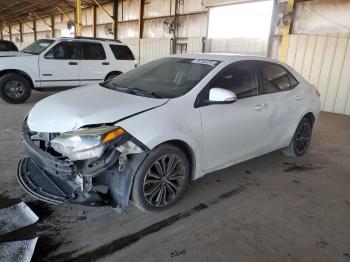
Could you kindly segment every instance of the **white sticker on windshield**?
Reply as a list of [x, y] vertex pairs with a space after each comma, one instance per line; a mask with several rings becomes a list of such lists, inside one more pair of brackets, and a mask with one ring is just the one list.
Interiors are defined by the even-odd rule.
[[213, 67], [217, 65], [218, 61], [213, 60], [199, 59], [194, 59], [196, 60], [192, 60], [191, 63], [203, 64], [213, 66]]
[[50, 45], [50, 43], [43, 43], [45, 42], [41, 43], [40, 42], [39, 46], [44, 47], [46, 47]]

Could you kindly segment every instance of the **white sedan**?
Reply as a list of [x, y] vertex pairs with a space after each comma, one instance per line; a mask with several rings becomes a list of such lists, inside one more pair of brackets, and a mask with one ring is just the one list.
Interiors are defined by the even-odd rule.
[[187, 54], [167, 57], [148, 63], [109, 81], [59, 93], [42, 100], [34, 106], [24, 121], [22, 140], [29, 156], [19, 161], [18, 178], [24, 189], [33, 196], [50, 203], [60, 203], [65, 202], [86, 205], [108, 205], [122, 210], [131, 201], [142, 210], [151, 211], [163, 209], [174, 203], [181, 197], [189, 182], [206, 174], [281, 148], [288, 156], [302, 156], [307, 151], [313, 127], [320, 111], [319, 92], [290, 67], [268, 58], [251, 56], [215, 54]]

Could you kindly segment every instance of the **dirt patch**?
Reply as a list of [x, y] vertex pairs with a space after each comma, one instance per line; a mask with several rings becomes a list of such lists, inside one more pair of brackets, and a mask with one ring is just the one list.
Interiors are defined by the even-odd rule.
[[313, 170], [322, 169], [325, 167], [314, 166], [310, 163], [305, 163], [287, 162], [283, 162], [284, 165], [288, 167], [282, 171], [287, 172], [298, 172], [296, 173], [303, 172]]

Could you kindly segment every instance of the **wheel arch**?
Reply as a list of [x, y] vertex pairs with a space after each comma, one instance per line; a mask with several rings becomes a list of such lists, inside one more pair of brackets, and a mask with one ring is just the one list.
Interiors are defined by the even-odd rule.
[[175, 139], [173, 140], [168, 140], [161, 143], [160, 145], [165, 144], [169, 144], [177, 147], [183, 151], [186, 155], [190, 163], [190, 176], [191, 180], [194, 180], [195, 175], [196, 171], [196, 159], [195, 154], [193, 150], [189, 144], [181, 140]]
[[123, 73], [123, 72], [116, 70], [114, 71], [112, 71], [107, 74], [104, 79], [105, 81], [109, 76], [114, 75], [119, 75]]
[[5, 76], [3, 75], [9, 74], [11, 73], [20, 75], [24, 77], [28, 80], [31, 85], [32, 90], [34, 88], [34, 84], [32, 78], [25, 72], [21, 70], [15, 69], [8, 69], [0, 71], [0, 77]]

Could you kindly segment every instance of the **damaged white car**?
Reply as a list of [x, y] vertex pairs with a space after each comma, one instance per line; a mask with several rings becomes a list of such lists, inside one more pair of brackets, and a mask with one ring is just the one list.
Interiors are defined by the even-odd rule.
[[127, 206], [130, 200], [142, 210], [151, 211], [163, 209], [177, 201], [183, 194], [189, 182], [206, 174], [278, 149], [292, 156], [301, 156], [306, 152], [311, 138], [312, 128], [319, 115], [320, 103], [318, 91], [291, 68], [276, 61], [267, 58], [251, 56], [204, 54], [191, 54], [166, 57], [146, 64], [106, 82], [63, 92], [49, 97], [36, 104], [25, 119], [23, 127], [23, 142], [29, 157], [21, 160], [18, 167], [18, 177], [21, 184], [28, 193], [44, 201], [55, 203], [65, 202], [92, 206], [109, 205], [121, 210]]

